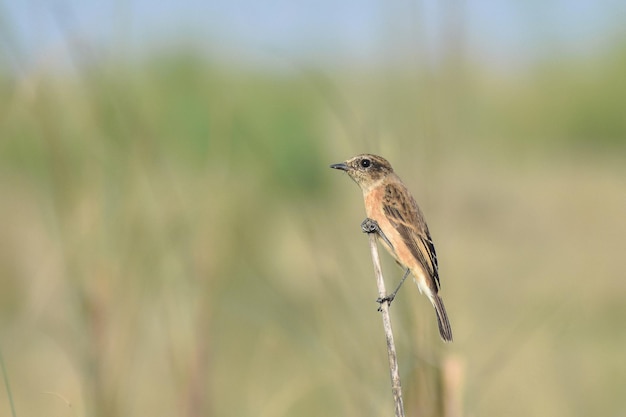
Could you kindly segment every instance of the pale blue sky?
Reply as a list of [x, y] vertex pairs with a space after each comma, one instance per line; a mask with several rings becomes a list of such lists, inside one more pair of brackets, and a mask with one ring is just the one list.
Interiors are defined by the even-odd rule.
[[28, 66], [43, 59], [63, 62], [69, 39], [96, 46], [110, 56], [135, 55], [154, 50], [175, 47], [184, 39], [191, 40], [202, 49], [230, 59], [240, 59], [249, 64], [271, 65], [281, 56], [324, 62], [376, 63], [393, 57], [399, 59], [409, 51], [418, 51], [434, 60], [441, 52], [446, 27], [455, 27], [457, 22], [463, 22], [464, 41], [470, 58], [506, 67], [554, 53], [592, 53], [626, 38], [626, 3], [622, 0], [549, 0], [507, 1], [485, 0], [445, 1], [351, 0], [282, 0], [180, 1], [136, 0], [132, 1], [58, 0], [0, 0], [2, 49], [12, 67]]

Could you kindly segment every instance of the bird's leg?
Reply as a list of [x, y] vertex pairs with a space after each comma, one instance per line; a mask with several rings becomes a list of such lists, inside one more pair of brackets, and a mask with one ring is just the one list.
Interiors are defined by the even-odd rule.
[[371, 233], [377, 233], [393, 251], [393, 246], [375, 220], [367, 218], [361, 223], [362, 232], [370, 234]]
[[408, 276], [410, 272], [410, 268], [407, 268], [402, 279], [396, 288], [391, 294], [387, 296], [382, 298], [378, 298], [376, 301], [380, 304], [387, 301], [390, 305], [393, 300], [394, 300], [397, 293], [404, 282]]

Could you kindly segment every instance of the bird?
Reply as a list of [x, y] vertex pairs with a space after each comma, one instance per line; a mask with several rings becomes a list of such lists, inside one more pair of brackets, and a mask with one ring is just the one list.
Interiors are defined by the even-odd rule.
[[437, 257], [432, 238], [422, 212], [412, 195], [386, 159], [372, 154], [360, 154], [340, 163], [329, 165], [334, 169], [345, 171], [348, 175], [362, 189], [367, 217], [377, 222], [380, 231], [378, 240], [400, 266], [407, 270], [405, 276], [410, 272], [420, 292], [426, 295], [435, 309], [440, 335], [444, 342], [451, 342], [453, 338], [451, 327], [443, 301], [439, 294], [440, 282]]

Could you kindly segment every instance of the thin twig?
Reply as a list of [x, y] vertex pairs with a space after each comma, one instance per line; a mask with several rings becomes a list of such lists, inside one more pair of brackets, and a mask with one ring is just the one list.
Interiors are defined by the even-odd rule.
[[10, 407], [12, 417], [16, 417], [16, 412], [12, 394], [9, 381], [8, 374], [4, 361], [1, 349], [0, 352], [0, 366], [2, 373], [4, 381]]
[[386, 238], [375, 221], [367, 218], [361, 225], [364, 232], [368, 233], [372, 258], [377, 279], [377, 284], [379, 297], [382, 301], [379, 309], [382, 314], [383, 323], [386, 339], [393, 394], [395, 406], [395, 417], [405, 417], [404, 410], [401, 385], [398, 367], [396, 350], [393, 335], [389, 311], [390, 301], [387, 297], [377, 245], [377, 234], [386, 240]]

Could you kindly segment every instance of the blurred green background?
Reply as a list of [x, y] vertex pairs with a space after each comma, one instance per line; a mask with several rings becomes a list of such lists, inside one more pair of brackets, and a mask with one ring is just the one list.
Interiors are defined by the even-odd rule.
[[[444, 346], [439, 339], [431, 306], [412, 284], [403, 289], [391, 308], [407, 411], [409, 416], [544, 415], [559, 416], [626, 415], [626, 320], [624, 251], [626, 246], [626, 7], [615, 2], [506, 2], [498, 5], [483, 1], [363, 2], [284, 2], [150, 3], [141, 0], [103, 5], [74, 2], [5, 2], [1, 5], [0, 128], [0, 347], [11, 391], [0, 388], [0, 416], [26, 416], [391, 416], [393, 408], [385, 346], [367, 238], [358, 228], [365, 215], [359, 189], [345, 176], [327, 166], [366, 151], [387, 157], [422, 205], [438, 250], [443, 293], [456, 341]], [[390, 288], [402, 275], [385, 253], [383, 268]]]

